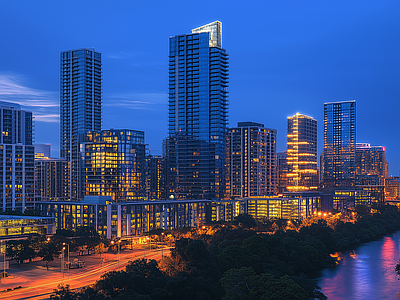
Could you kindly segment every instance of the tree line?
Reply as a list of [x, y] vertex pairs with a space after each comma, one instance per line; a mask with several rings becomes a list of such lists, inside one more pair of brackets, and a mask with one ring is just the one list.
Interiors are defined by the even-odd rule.
[[358, 207], [348, 215], [331, 222], [317, 217], [307, 220], [304, 227], [300, 222], [276, 220], [255, 220], [247, 215], [239, 215], [233, 223], [219, 222], [202, 228], [177, 230], [167, 233], [176, 236], [175, 246], [168, 257], [164, 257], [159, 263], [153, 260], [137, 260], [129, 263], [125, 270], [106, 273], [101, 279], [92, 286], [76, 291], [70, 290], [68, 286], [62, 286], [51, 295], [51, 299], [57, 300], [66, 299], [136, 299], [162, 300], [173, 299], [248, 300], [253, 299], [280, 300], [327, 299], [313, 280], [306, 275], [336, 263], [336, 258], [329, 255], [335, 252], [345, 250], [367, 241], [378, 238], [400, 229], [400, 214], [397, 207], [388, 205], [372, 210]]
[[71, 252], [81, 251], [81, 254], [84, 250], [88, 252], [95, 251], [96, 248], [100, 248], [104, 249], [104, 245], [108, 247], [109, 243], [107, 239], [100, 237], [95, 229], [87, 226], [81, 226], [73, 230], [57, 230], [56, 235], [46, 238], [46, 236], [30, 237], [26, 239], [8, 241], [6, 245], [6, 255], [7, 257], [16, 261], [18, 266], [26, 261], [30, 261], [33, 259], [38, 257], [45, 261], [45, 265], [47, 269], [50, 262], [60, 255], [63, 247], [66, 247], [67, 243]]

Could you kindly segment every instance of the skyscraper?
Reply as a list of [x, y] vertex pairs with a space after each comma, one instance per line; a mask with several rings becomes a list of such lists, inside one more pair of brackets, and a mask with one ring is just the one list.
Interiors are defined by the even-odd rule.
[[262, 196], [275, 194], [277, 190], [276, 157], [276, 129], [265, 128], [263, 124], [252, 122], [239, 122], [237, 127], [228, 129], [228, 172], [227, 189], [229, 197], [241, 197]]
[[86, 135], [86, 140], [82, 147], [84, 160], [85, 174], [85, 194], [89, 196], [111, 196], [112, 200], [118, 202], [123, 202], [139, 200], [144, 200], [145, 196], [145, 155], [144, 132], [140, 131], [123, 129], [109, 129], [111, 130], [89, 131]]
[[167, 173], [168, 197], [179, 199], [223, 198], [225, 194], [225, 155], [227, 120], [228, 104], [228, 54], [222, 47], [222, 24], [218, 21], [209, 24], [192, 30], [192, 34], [179, 35], [170, 38], [169, 69], [168, 136], [165, 142], [165, 146], [167, 161]]
[[1, 101], [0, 106], [0, 190], [2, 210], [19, 210], [23, 212], [26, 208], [30, 209], [34, 209], [34, 159], [33, 130], [32, 113], [21, 109], [19, 104], [5, 102]]
[[355, 171], [355, 151], [356, 129], [356, 100], [351, 101], [328, 103], [324, 103], [324, 145], [322, 157], [323, 170], [322, 179], [324, 187], [351, 187], [355, 185], [356, 172]]
[[305, 191], [317, 189], [319, 185], [317, 162], [317, 121], [311, 117], [297, 113], [296, 115], [287, 118], [287, 157], [288, 173], [286, 174], [287, 180], [287, 191]]
[[162, 200], [167, 198], [166, 194], [165, 177], [165, 158], [160, 156], [148, 155], [146, 157], [145, 169], [146, 177], [146, 198], [149, 200], [156, 200], [154, 199]]
[[368, 143], [357, 143], [356, 146], [355, 157], [356, 179], [356, 185], [379, 185], [383, 186], [385, 184], [385, 180], [388, 176], [388, 164], [386, 160], [386, 154], [385, 147], [381, 146], [372, 146]]
[[81, 176], [82, 172], [79, 150], [80, 143], [84, 141], [84, 135], [90, 130], [101, 130], [102, 120], [102, 71], [101, 54], [93, 49], [77, 49], [79, 50], [62, 51], [60, 58], [60, 123], [60, 156], [68, 160], [69, 164], [70, 200], [76, 200], [81, 198], [83, 189]]

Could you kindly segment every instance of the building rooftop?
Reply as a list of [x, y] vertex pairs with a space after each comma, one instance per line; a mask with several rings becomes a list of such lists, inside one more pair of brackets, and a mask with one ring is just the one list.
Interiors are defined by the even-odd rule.
[[219, 21], [214, 21], [214, 22], [204, 25], [194, 29], [192, 29], [191, 33], [199, 33], [208, 32], [210, 33], [209, 38], [209, 46], [211, 47], [215, 47], [222, 48], [222, 23]]

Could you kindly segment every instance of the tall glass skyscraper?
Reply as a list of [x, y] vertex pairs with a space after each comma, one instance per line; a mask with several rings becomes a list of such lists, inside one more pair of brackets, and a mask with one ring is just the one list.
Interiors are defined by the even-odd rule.
[[287, 179], [287, 184], [286, 189], [289, 191], [305, 191], [317, 189], [319, 185], [318, 179], [317, 156], [317, 121], [311, 117], [297, 113], [296, 115], [287, 118], [287, 159], [288, 171], [286, 175]]
[[223, 198], [225, 194], [225, 153], [228, 106], [228, 54], [222, 47], [222, 24], [218, 21], [209, 24], [192, 30], [192, 34], [179, 35], [170, 38], [169, 65], [169, 93], [168, 116], [168, 135], [165, 146], [167, 161], [167, 171], [168, 197], [178, 199]]
[[84, 189], [82, 186], [83, 182], [81, 177], [82, 171], [82, 166], [80, 160], [80, 143], [84, 141], [85, 134], [90, 130], [94, 131], [101, 130], [102, 120], [102, 72], [101, 53], [94, 51], [94, 49], [77, 49], [79, 50], [62, 51], [60, 58], [60, 156], [68, 160], [69, 164], [70, 200], [77, 200], [81, 198]]
[[355, 185], [356, 173], [355, 165], [356, 133], [356, 100], [351, 101], [337, 102], [324, 104], [324, 144], [322, 160], [322, 179], [324, 187], [351, 187]]

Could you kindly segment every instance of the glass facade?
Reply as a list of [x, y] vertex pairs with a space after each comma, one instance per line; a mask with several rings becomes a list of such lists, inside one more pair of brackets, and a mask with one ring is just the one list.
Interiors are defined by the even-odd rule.
[[89, 203], [84, 200], [80, 202], [41, 202], [37, 204], [43, 216], [55, 216], [58, 228], [69, 229], [73, 229], [79, 226], [90, 226], [96, 228], [100, 235], [111, 238], [136, 235], [140, 235], [151, 230], [162, 228], [166, 230], [170, 229], [188, 227], [197, 227], [205, 225], [208, 220], [209, 212], [209, 205], [210, 201], [204, 200], [174, 201], [146, 201], [119, 203], [107, 203], [105, 200], [98, 203]]
[[378, 186], [376, 187], [366, 187], [351, 189], [339, 190], [335, 190], [333, 197], [333, 208], [339, 210], [345, 210], [356, 206], [357, 205], [366, 205], [381, 206], [384, 201], [384, 188]]
[[288, 171], [286, 175], [287, 179], [286, 188], [289, 191], [304, 191], [317, 189], [319, 185], [317, 162], [317, 121], [311, 117], [299, 114], [287, 118], [287, 159]]
[[85, 195], [111, 196], [113, 201], [121, 202], [125, 201], [144, 200], [145, 196], [145, 174], [144, 170], [145, 164], [145, 155], [144, 132], [124, 129], [110, 129], [112, 130], [90, 131], [86, 134], [86, 142], [82, 144], [83, 158], [85, 170]]
[[356, 131], [355, 127], [356, 113], [356, 103], [354, 99], [353, 101], [326, 103], [324, 105], [324, 146], [322, 156], [322, 182], [324, 187], [351, 187], [355, 185], [356, 174], [355, 165], [355, 149]]
[[270, 197], [255, 197], [246, 199], [248, 207], [248, 214], [256, 218], [281, 219], [293, 219], [300, 220], [311, 216], [320, 209], [320, 196], [312, 196], [290, 197], [286, 196], [282, 197], [272, 196]]
[[23, 211], [27, 208], [31, 209], [34, 205], [34, 160], [33, 129], [32, 112], [25, 111], [17, 104], [0, 101], [0, 189], [2, 210], [18, 210]]
[[237, 127], [228, 129], [228, 155], [228, 167], [227, 192], [229, 197], [246, 197], [276, 194], [277, 189], [276, 176], [276, 130], [267, 128], [262, 124], [251, 122], [239, 122]]
[[165, 142], [165, 154], [167, 158], [167, 172], [168, 196], [177, 199], [190, 199], [223, 198], [225, 194], [225, 155], [227, 120], [228, 104], [228, 54], [221, 46], [221, 23], [217, 21], [194, 30], [191, 34], [174, 36], [170, 38], [169, 62], [169, 91], [168, 114], [168, 137]]
[[60, 59], [60, 156], [68, 160], [70, 165], [69, 175], [70, 195], [70, 200], [76, 200], [82, 198], [83, 184], [81, 176], [82, 168], [79, 150], [80, 143], [84, 141], [84, 135], [90, 130], [101, 130], [102, 122], [102, 72], [101, 53], [94, 51], [94, 49], [79, 49], [75, 50], [61, 52]]
[[0, 239], [15, 238], [21, 238], [22, 236], [37, 235], [48, 235], [55, 234], [56, 230], [55, 219], [51, 217], [37, 217], [6, 215], [0, 215]]

